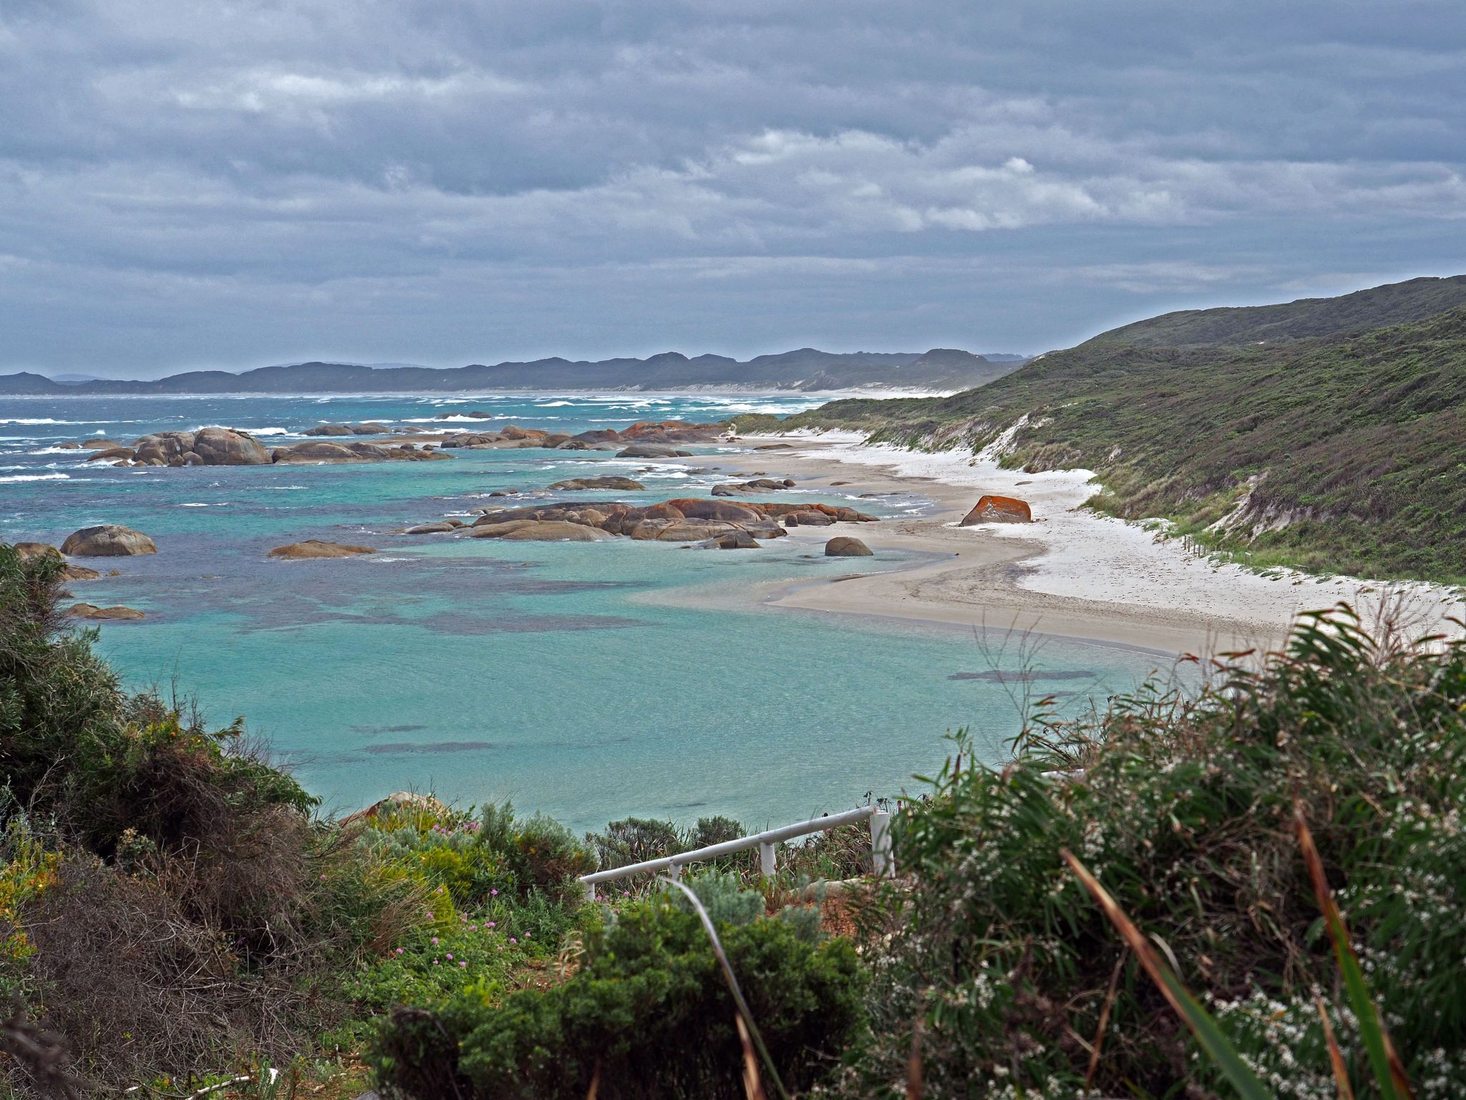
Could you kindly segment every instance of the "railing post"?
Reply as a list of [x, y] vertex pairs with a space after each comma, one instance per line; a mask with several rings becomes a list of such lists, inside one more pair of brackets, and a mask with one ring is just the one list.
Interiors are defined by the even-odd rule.
[[670, 864], [668, 869], [671, 877], [674, 881], [681, 881], [683, 866], [675, 862]]
[[878, 809], [869, 818], [874, 873], [879, 877], [894, 875], [895, 871], [889, 831], [890, 814]]
[[594, 882], [585, 882], [584, 885], [586, 901], [593, 904], [596, 900], [596, 887]]
[[760, 847], [761, 874], [766, 877], [773, 877], [776, 871], [776, 863], [775, 844], [771, 842], [761, 842]]

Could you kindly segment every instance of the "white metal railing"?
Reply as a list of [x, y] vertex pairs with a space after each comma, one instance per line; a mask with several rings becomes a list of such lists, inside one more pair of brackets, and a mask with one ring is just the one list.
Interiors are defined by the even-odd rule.
[[596, 901], [596, 884], [628, 877], [638, 873], [668, 870], [674, 879], [680, 878], [682, 868], [689, 864], [756, 847], [760, 849], [761, 872], [766, 876], [774, 875], [776, 868], [775, 845], [787, 840], [868, 819], [870, 827], [873, 864], [876, 874], [884, 876], [894, 872], [889, 831], [890, 813], [873, 804], [793, 824], [693, 850], [580, 876], [579, 880], [585, 887], [587, 900]]

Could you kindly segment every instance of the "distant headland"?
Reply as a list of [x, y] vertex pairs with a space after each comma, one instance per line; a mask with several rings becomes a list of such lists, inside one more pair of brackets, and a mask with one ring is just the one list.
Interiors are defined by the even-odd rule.
[[980, 355], [961, 350], [936, 348], [923, 352], [868, 352], [834, 353], [807, 348], [745, 360], [709, 354], [692, 357], [672, 351], [643, 358], [623, 357], [597, 361], [572, 361], [560, 357], [443, 369], [403, 365], [377, 366], [317, 361], [259, 368], [239, 373], [220, 371], [191, 371], [154, 380], [88, 379], [81, 381], [55, 379], [28, 372], [0, 376], [0, 395], [175, 394], [252, 393], [262, 394], [452, 392], [495, 390], [661, 390], [695, 388], [752, 388], [762, 390], [828, 391], [870, 387], [940, 391], [968, 389], [995, 380], [1027, 361], [1024, 356], [1009, 354]]

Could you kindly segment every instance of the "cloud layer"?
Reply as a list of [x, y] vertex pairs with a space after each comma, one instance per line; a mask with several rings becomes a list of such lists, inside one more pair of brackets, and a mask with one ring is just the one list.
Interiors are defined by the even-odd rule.
[[0, 16], [0, 367], [130, 374], [325, 356], [446, 364], [553, 353], [595, 356], [676, 348], [744, 354], [798, 345], [1038, 351], [1165, 307], [1328, 293], [1398, 276], [1461, 271], [1466, 229], [1466, 13], [1455, 3], [1231, 3], [1220, 8], [1145, 2], [823, 2], [608, 0], [179, 3], [174, 0], [11, 0]]

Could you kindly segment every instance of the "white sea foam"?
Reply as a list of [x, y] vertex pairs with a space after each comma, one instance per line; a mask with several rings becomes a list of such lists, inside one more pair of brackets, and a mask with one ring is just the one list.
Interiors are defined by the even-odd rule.
[[[201, 431], [205, 428], [221, 428], [225, 431], [242, 431], [250, 436], [293, 436], [294, 432], [287, 428], [237, 428], [229, 424], [199, 424], [197, 428], [189, 428], [189, 431]], [[321, 424], [325, 424], [324, 418]]]
[[548, 402], [536, 404], [536, 408], [551, 408], [566, 407], [573, 406], [574, 402], [566, 400], [557, 400]]
[[[78, 426], [90, 423], [118, 424], [143, 423], [144, 421], [136, 419], [102, 420], [95, 419], [83, 420], [65, 420], [50, 418], [0, 418], [0, 425], [31, 426]], [[99, 429], [92, 434], [105, 435], [105, 431]]]
[[30, 475], [17, 475], [5, 477], [0, 477], [0, 483], [15, 483], [56, 480], [71, 480], [70, 474], [54, 473]]
[[80, 456], [82, 452], [80, 448], [48, 447], [38, 449], [26, 452], [28, 454], [34, 456], [38, 456], [54, 454], [71, 454]]
[[254, 436], [279, 436], [296, 434], [288, 429], [281, 427], [268, 427], [255, 429], [251, 428], [237, 428], [229, 425], [217, 424], [206, 424], [196, 426], [189, 430], [196, 433], [207, 428], [220, 428], [225, 430], [242, 432]]
[[488, 424], [488, 418], [476, 417], [464, 415], [443, 415], [443, 416], [412, 418], [406, 418], [401, 422], [420, 424], [445, 423], [473, 423]]

